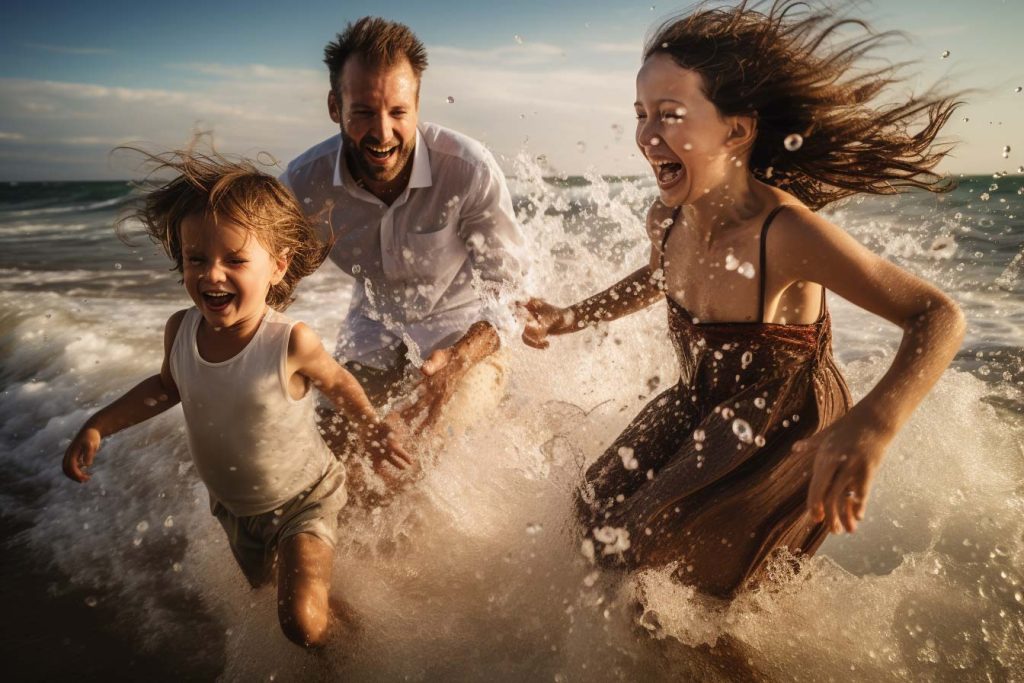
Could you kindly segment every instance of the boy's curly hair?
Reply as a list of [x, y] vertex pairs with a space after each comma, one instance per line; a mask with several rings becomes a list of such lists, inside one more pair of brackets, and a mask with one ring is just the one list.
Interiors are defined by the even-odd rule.
[[[323, 242], [291, 193], [279, 180], [259, 170], [253, 161], [246, 159], [230, 160], [212, 149], [207, 153], [197, 151], [195, 142], [186, 149], [156, 154], [132, 147], [117, 148], [142, 154], [151, 171], [140, 185], [144, 192], [132, 208], [118, 220], [115, 228], [119, 237], [126, 241], [125, 226], [129, 221], [138, 220], [150, 238], [161, 246], [174, 263], [174, 271], [183, 272], [182, 246], [180, 237], [182, 221], [189, 216], [204, 215], [216, 222], [227, 220], [246, 228], [271, 255], [283, 255], [288, 264], [283, 280], [269, 289], [266, 301], [274, 309], [283, 310], [294, 301], [293, 291], [300, 280], [315, 271], [327, 257], [332, 245]], [[167, 182], [153, 180], [153, 176], [169, 170], [176, 176]]]
[[[865, 59], [897, 32], [874, 33], [862, 20], [839, 17], [833, 9], [813, 10], [806, 2], [775, 0], [769, 4], [744, 0], [734, 7], [709, 7], [705, 2], [689, 15], [664, 22], [646, 43], [642, 58], [667, 53], [679, 66], [701, 74], [706, 96], [723, 115], [752, 115], [757, 121], [757, 135], [750, 154], [750, 170], [764, 183], [785, 188], [814, 210], [854, 193], [893, 194], [908, 186], [940, 193], [952, 189], [952, 182], [931, 171], [950, 150], [951, 144], [934, 146], [937, 134], [962, 102], [933, 90], [910, 98], [879, 97], [897, 82], [900, 65], [888, 64], [865, 68]], [[802, 145], [790, 152], [784, 141], [793, 133], [803, 137]], [[848, 28], [858, 29], [858, 35], [840, 39], [839, 32]]]

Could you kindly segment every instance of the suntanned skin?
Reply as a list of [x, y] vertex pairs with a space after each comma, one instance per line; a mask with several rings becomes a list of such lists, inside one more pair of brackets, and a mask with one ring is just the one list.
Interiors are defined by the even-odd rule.
[[[760, 228], [772, 208], [790, 206], [777, 215], [768, 234], [764, 322], [805, 325], [818, 318], [821, 286], [903, 329], [903, 339], [890, 367], [875, 387], [842, 418], [793, 447], [814, 452], [814, 466], [806, 505], [815, 521], [825, 521], [832, 533], [854, 532], [865, 512], [872, 482], [889, 443], [949, 364], [963, 340], [966, 321], [957, 305], [937, 288], [866, 249], [844, 231], [808, 209], [793, 195], [755, 180], [745, 163], [756, 132], [756, 120], [743, 116], [721, 116], [703, 94], [700, 74], [679, 67], [664, 54], [648, 58], [637, 78], [637, 143], [659, 176], [661, 162], [680, 164], [685, 173], [659, 186], [660, 197], [648, 213], [647, 230], [652, 244], [650, 264], [596, 296], [564, 309], [535, 298], [521, 305], [528, 318], [522, 340], [532, 347], [546, 348], [549, 334], [563, 334], [642, 309], [661, 298], [650, 275], [660, 268], [662, 239], [678, 205], [682, 206], [664, 248], [666, 293], [701, 321], [756, 321], [758, 280], [725, 275], [725, 256], [758, 264]], [[686, 114], [674, 120], [680, 108]]]
[[[195, 216], [182, 221], [183, 282], [203, 316], [196, 340], [200, 355], [212, 362], [227, 360], [243, 350], [257, 332], [266, 310], [266, 291], [285, 276], [287, 259], [271, 256], [256, 239], [251, 239], [243, 228], [229, 224], [209, 224], [210, 218]], [[297, 400], [315, 386], [349, 417], [375, 463], [387, 462], [402, 470], [412, 465], [412, 459], [399, 442], [393, 429], [381, 422], [358, 382], [326, 352], [319, 338], [306, 324], [298, 323], [292, 328], [286, 364], [289, 392]], [[333, 618], [327, 601], [334, 552], [329, 544], [312, 534], [300, 533], [283, 540], [279, 549], [278, 589], [280, 622], [285, 635], [302, 647], [323, 646]], [[88, 419], [66, 450], [62, 465], [66, 475], [77, 482], [87, 482], [102, 438], [156, 416], [179, 403], [181, 398], [170, 371], [170, 352], [185, 314], [185, 310], [173, 314], [164, 328], [164, 354], [160, 373], [148, 378]], [[232, 305], [212, 309], [202, 293], [212, 291], [232, 292]]]

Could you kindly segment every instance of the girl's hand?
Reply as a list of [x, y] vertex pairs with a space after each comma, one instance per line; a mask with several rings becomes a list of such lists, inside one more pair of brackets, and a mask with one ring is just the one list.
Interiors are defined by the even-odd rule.
[[78, 432], [66, 450], [63, 461], [63, 471], [69, 478], [81, 483], [87, 482], [92, 476], [84, 470], [92, 465], [101, 441], [101, 434], [96, 428], [85, 426]]
[[522, 337], [523, 342], [529, 346], [539, 349], [546, 349], [549, 345], [549, 341], [545, 338], [550, 334], [564, 331], [572, 325], [570, 309], [553, 306], [540, 298], [532, 298], [525, 302], [517, 302], [517, 309], [525, 319], [525, 325]]
[[813, 453], [814, 463], [807, 501], [807, 510], [816, 522], [825, 521], [831, 533], [854, 532], [858, 522], [863, 519], [873, 479], [884, 455], [888, 440], [881, 432], [863, 424], [855, 416], [847, 415], [824, 430], [794, 445], [794, 451], [809, 451]]

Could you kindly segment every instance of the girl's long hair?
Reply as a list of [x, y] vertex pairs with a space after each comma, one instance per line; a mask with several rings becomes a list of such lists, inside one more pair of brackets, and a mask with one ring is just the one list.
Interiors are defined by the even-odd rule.
[[[667, 21], [657, 29], [644, 48], [644, 59], [664, 52], [680, 66], [697, 72], [703, 77], [705, 94], [722, 115], [753, 115], [758, 129], [749, 158], [750, 170], [763, 182], [785, 189], [815, 210], [854, 193], [892, 194], [911, 186], [938, 193], [952, 189], [953, 183], [932, 170], [951, 149], [951, 144], [936, 144], [936, 135], [963, 102], [934, 90], [896, 100], [885, 96], [890, 85], [899, 84], [899, 64], [867, 65], [876, 49], [899, 33], [874, 33], [864, 21], [840, 17], [833, 9], [813, 10], [806, 2], [775, 0], [769, 6], [744, 0], [734, 8], [701, 6], [686, 16]], [[839, 37], [850, 29], [856, 29], [856, 36]]]

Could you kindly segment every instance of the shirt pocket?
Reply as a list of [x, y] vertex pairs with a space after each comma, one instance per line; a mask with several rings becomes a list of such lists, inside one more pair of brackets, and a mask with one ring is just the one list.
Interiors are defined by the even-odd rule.
[[462, 265], [467, 256], [466, 246], [458, 234], [458, 215], [438, 224], [427, 227], [418, 232], [408, 231], [404, 236], [398, 260], [407, 276], [418, 281], [432, 282], [445, 279]]

